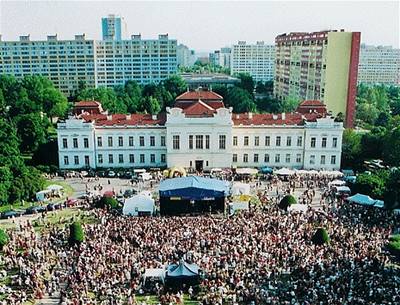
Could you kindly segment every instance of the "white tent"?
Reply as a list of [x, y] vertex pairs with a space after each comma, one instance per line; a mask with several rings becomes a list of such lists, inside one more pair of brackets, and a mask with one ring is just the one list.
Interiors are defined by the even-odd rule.
[[239, 201], [235, 201], [230, 203], [229, 204], [229, 214], [231, 215], [235, 213], [236, 211], [243, 210], [248, 210], [249, 208], [249, 202]]
[[343, 186], [347, 183], [345, 181], [341, 180], [334, 180], [330, 182], [329, 185], [332, 186]]
[[36, 193], [36, 200], [39, 201], [45, 201], [49, 199], [47, 197], [46, 199], [46, 194], [52, 193], [51, 192], [51, 190], [43, 190]]
[[278, 175], [285, 176], [293, 175], [295, 173], [294, 171], [287, 168], [281, 168], [281, 169], [274, 171], [274, 174]]
[[166, 273], [165, 269], [159, 268], [148, 268], [150, 269], [145, 269], [145, 273], [143, 275], [143, 281], [144, 285], [146, 284], [146, 280], [153, 279], [160, 281], [163, 283], [164, 283], [165, 279], [165, 273]]
[[330, 171], [326, 170], [324, 171], [320, 171], [320, 175], [324, 175], [334, 177], [342, 177], [343, 175], [343, 173], [339, 171], [334, 170]]
[[308, 208], [308, 206], [304, 204], [293, 204], [288, 207], [289, 212], [290, 211], [301, 212], [307, 212]]
[[155, 207], [154, 200], [147, 196], [139, 194], [125, 200], [125, 202], [123, 208], [123, 215], [137, 216], [141, 213], [145, 213], [148, 214], [153, 215]]
[[333, 187], [335, 188], [337, 193], [349, 193], [350, 195], [351, 191], [350, 188], [346, 186], [337, 186]]
[[138, 194], [141, 195], [151, 198], [152, 198], [152, 194], [151, 191], [147, 191], [146, 190], [142, 191]]
[[250, 193], [250, 185], [248, 184], [238, 182], [234, 182], [231, 188], [231, 194], [232, 196], [243, 195], [249, 195]]
[[254, 168], [240, 168], [236, 169], [236, 171], [237, 174], [242, 174], [253, 175], [258, 173], [258, 170]]
[[62, 190], [63, 188], [62, 186], [55, 184], [51, 184], [53, 185], [49, 185], [46, 189], [54, 192], [58, 192]]

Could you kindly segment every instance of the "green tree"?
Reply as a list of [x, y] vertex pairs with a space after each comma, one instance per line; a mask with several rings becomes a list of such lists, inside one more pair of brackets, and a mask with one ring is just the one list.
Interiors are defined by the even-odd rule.
[[115, 91], [111, 88], [99, 87], [101, 88], [90, 88], [83, 91], [81, 93], [78, 97], [78, 100], [94, 100], [99, 101], [102, 105], [103, 109], [108, 110], [111, 114], [118, 113], [127, 113], [127, 106], [121, 100], [117, 98]]
[[386, 188], [386, 184], [389, 174], [387, 171], [380, 171], [375, 173], [364, 173], [357, 175], [357, 180], [353, 187], [353, 192], [368, 195], [375, 199], [383, 199]]
[[325, 228], [318, 228], [314, 234], [312, 238], [312, 242], [316, 245], [318, 245], [329, 244], [330, 240], [328, 233]]
[[384, 144], [382, 148], [382, 152], [384, 160], [384, 161], [390, 165], [396, 166], [400, 166], [400, 155], [399, 151], [400, 143], [400, 126], [399, 126], [389, 130], [388, 131], [385, 136], [384, 140]]
[[152, 114], [157, 114], [160, 112], [161, 108], [159, 101], [155, 98], [151, 96], [148, 96], [143, 99], [143, 106], [146, 112]]
[[0, 250], [2, 250], [5, 245], [8, 244], [9, 240], [9, 236], [8, 235], [4, 230], [0, 228]]
[[70, 225], [70, 233], [68, 241], [71, 246], [79, 245], [84, 241], [85, 235], [84, 237], [84, 232], [82, 226], [80, 222], [75, 222]]
[[174, 100], [177, 96], [178, 96], [183, 93], [187, 90], [187, 85], [184, 79], [179, 75], [173, 75], [163, 81], [163, 85], [166, 90], [170, 93]]
[[21, 140], [20, 147], [22, 151], [27, 152], [32, 152], [36, 150], [38, 146], [46, 142], [47, 134], [48, 122], [45, 117], [43, 119], [39, 113], [32, 113], [20, 115], [16, 117], [17, 134]]
[[278, 205], [280, 209], [287, 210], [291, 205], [296, 204], [296, 199], [291, 195], [287, 195], [283, 197], [279, 203], [279, 205]]
[[50, 119], [54, 117], [64, 117], [66, 114], [69, 108], [67, 98], [58, 90], [53, 87], [48, 87], [43, 90], [43, 111], [48, 115]]
[[253, 100], [252, 96], [245, 90], [241, 88], [237, 87], [229, 87], [228, 90], [226, 98], [225, 103], [228, 106], [233, 107], [233, 112], [237, 113], [248, 112], [254, 112], [256, 109], [256, 105]]
[[127, 104], [126, 104], [128, 112], [131, 113], [135, 113], [138, 111], [140, 104], [142, 96], [142, 91], [140, 86], [134, 81], [130, 80], [125, 83], [125, 91], [129, 98], [129, 100]]
[[296, 110], [300, 102], [300, 101], [298, 98], [294, 97], [289, 97], [283, 101], [282, 104], [282, 112], [292, 112]]
[[240, 73], [236, 75], [239, 79], [240, 81], [236, 86], [243, 89], [247, 91], [251, 97], [252, 99], [253, 97], [253, 96], [255, 85], [253, 78], [248, 74], [246, 73]]
[[379, 113], [378, 109], [377, 108], [374, 104], [367, 103], [357, 104], [356, 119], [369, 124], [374, 124], [378, 117]]
[[347, 129], [343, 132], [342, 149], [342, 164], [343, 168], [349, 167], [350, 168], [360, 168], [363, 162], [360, 160], [361, 150], [361, 139], [362, 135], [356, 132], [352, 129]]
[[386, 187], [384, 194], [384, 199], [385, 207], [388, 209], [392, 209], [399, 208], [400, 206], [400, 168], [399, 170], [398, 168], [391, 171], [389, 176], [387, 180]]
[[1, 166], [0, 169], [0, 205], [3, 205], [8, 203], [9, 197], [9, 192], [13, 181], [13, 176], [11, 171], [9, 167], [7, 166]]
[[380, 112], [375, 122], [375, 125], [385, 127], [389, 124], [390, 118], [390, 117], [389, 113], [385, 112]]
[[382, 149], [384, 138], [386, 133], [386, 129], [382, 127], [374, 127], [370, 132], [366, 133], [361, 136], [361, 147], [360, 154], [363, 159], [382, 159]]

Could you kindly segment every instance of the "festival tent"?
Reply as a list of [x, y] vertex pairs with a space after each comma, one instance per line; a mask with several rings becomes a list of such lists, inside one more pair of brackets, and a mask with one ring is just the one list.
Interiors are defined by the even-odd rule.
[[281, 169], [274, 171], [274, 174], [282, 176], [289, 176], [294, 174], [295, 173], [294, 171], [287, 168], [281, 168]]
[[231, 195], [234, 196], [245, 194], [243, 195], [249, 195], [250, 193], [250, 185], [245, 183], [236, 182], [232, 184], [231, 191]]
[[190, 264], [181, 259], [178, 264], [172, 264], [167, 267], [166, 278], [166, 282], [167, 286], [177, 288], [186, 285], [186, 287], [199, 285], [200, 278], [199, 271], [200, 271], [199, 267], [195, 264]]
[[217, 212], [223, 212], [224, 210], [225, 197], [229, 195], [229, 183], [226, 181], [195, 176], [167, 179], [161, 182], [159, 187], [160, 203], [160, 211], [162, 215], [172, 215], [192, 213]]
[[162, 268], [148, 268], [150, 269], [145, 269], [145, 273], [143, 275], [143, 280], [144, 284], [150, 279], [155, 279], [161, 281], [163, 284], [165, 281], [165, 275], [166, 271]]
[[343, 186], [347, 183], [345, 181], [341, 180], [334, 180], [330, 182], [329, 185], [332, 186]]
[[149, 191], [143, 190], [145, 191], [141, 191], [139, 194], [147, 197], [152, 198], [152, 194], [151, 191]]
[[58, 191], [60, 191], [64, 188], [62, 186], [54, 184], [50, 185], [45, 189], [55, 192]]
[[345, 193], [350, 194], [351, 192], [350, 188], [346, 186], [334, 186], [334, 188], [337, 194], [338, 193]]
[[304, 204], [293, 204], [288, 207], [288, 211], [301, 212], [305, 212], [303, 213], [307, 212], [308, 208], [308, 206]]
[[254, 175], [258, 173], [258, 170], [254, 168], [237, 168], [236, 171], [237, 174], [246, 175]]
[[49, 190], [43, 190], [36, 193], [36, 200], [39, 201], [44, 201], [48, 200], [47, 196], [46, 195], [51, 193], [51, 191]]
[[137, 216], [145, 214], [146, 215], [151, 215], [154, 213], [155, 207], [154, 200], [147, 196], [139, 194], [130, 198], [126, 199], [123, 207], [123, 215]]
[[366, 206], [373, 206], [381, 208], [383, 208], [384, 204], [384, 202], [380, 200], [376, 200], [367, 195], [357, 193], [357, 194], [347, 198], [348, 203], [349, 202], [358, 204]]
[[339, 171], [335, 170], [323, 170], [325, 171], [320, 171], [319, 174], [322, 175], [334, 177], [342, 177], [343, 175], [343, 173]]
[[260, 169], [261, 173], [266, 174], [271, 174], [273, 173], [273, 169], [270, 167], [263, 167]]

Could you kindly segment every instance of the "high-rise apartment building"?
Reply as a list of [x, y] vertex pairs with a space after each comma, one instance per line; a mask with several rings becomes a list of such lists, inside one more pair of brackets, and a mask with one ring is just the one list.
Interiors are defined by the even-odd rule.
[[334, 30], [309, 33], [300, 32], [278, 35], [275, 40], [276, 48], [276, 60], [274, 90], [274, 95], [281, 100], [291, 97], [303, 100], [321, 100], [334, 115], [341, 113], [345, 116], [345, 124], [348, 128], [353, 126], [355, 113], [355, 104], [360, 43], [360, 32], [348, 32]]
[[396, 49], [389, 46], [373, 46], [362, 44], [360, 50], [360, 57], [358, 71], [358, 83], [373, 84], [400, 85], [400, 49]]
[[177, 65], [180, 67], [188, 67], [193, 66], [195, 61], [196, 61], [195, 55], [195, 51], [194, 50], [190, 50], [186, 45], [180, 44], [177, 47]]
[[39, 41], [31, 41], [29, 35], [20, 37], [19, 41], [0, 41], [0, 74], [9, 74], [21, 79], [26, 75], [41, 75], [46, 77], [52, 81], [57, 88], [67, 94], [76, 89], [79, 81], [85, 82], [89, 88], [96, 86], [95, 59], [95, 44], [94, 40], [86, 40], [84, 35], [75, 35], [75, 40], [58, 40], [57, 35], [47, 36], [47, 40]]
[[120, 16], [112, 15], [112, 14], [102, 18], [102, 39], [105, 40], [116, 40], [118, 41], [122, 39], [122, 29], [121, 25], [122, 23], [121, 18]]
[[132, 35], [130, 40], [122, 40], [118, 41], [112, 40], [104, 40], [96, 42], [96, 62], [97, 86], [113, 86], [123, 84], [130, 79], [142, 84], [147, 84], [153, 82], [157, 83], [177, 72], [177, 41], [168, 38], [168, 34], [165, 35], [159, 35], [159, 39], [149, 40], [143, 40], [140, 35]]
[[255, 82], [261, 81], [263, 82], [273, 80], [274, 74], [275, 50], [275, 46], [271, 45], [267, 45], [262, 41], [260, 41], [255, 44], [248, 44], [244, 41], [240, 41], [232, 47], [230, 63], [231, 71], [231, 75], [238, 73], [247, 73], [251, 75]]
[[209, 54], [209, 60], [211, 65], [218, 66], [225, 68], [230, 68], [231, 48], [227, 47], [224, 47], [219, 50], [215, 50], [215, 51]]

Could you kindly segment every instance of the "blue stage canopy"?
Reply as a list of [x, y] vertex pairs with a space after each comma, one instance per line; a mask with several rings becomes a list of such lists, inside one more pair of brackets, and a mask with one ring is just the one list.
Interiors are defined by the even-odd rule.
[[190, 176], [186, 177], [167, 179], [161, 182], [159, 188], [160, 197], [179, 197], [183, 199], [198, 200], [210, 200], [227, 196], [229, 193], [229, 182], [216, 179], [206, 178], [197, 176]]

